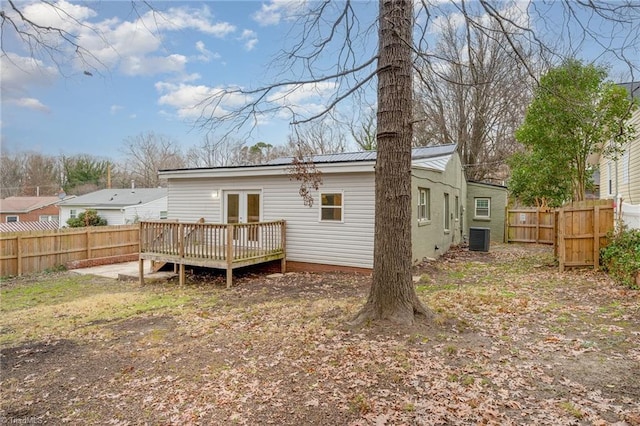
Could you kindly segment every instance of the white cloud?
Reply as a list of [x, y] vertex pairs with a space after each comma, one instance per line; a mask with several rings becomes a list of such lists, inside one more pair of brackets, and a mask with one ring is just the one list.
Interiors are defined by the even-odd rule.
[[201, 54], [197, 56], [197, 60], [204, 62], [209, 62], [212, 60], [217, 60], [221, 58], [221, 54], [212, 52], [206, 48], [204, 42], [199, 40], [195, 45], [197, 51]]
[[27, 19], [40, 25], [46, 27], [60, 28], [66, 31], [72, 32], [84, 21], [97, 15], [95, 11], [87, 7], [76, 4], [72, 4], [64, 0], [61, 0], [50, 4], [46, 2], [38, 2], [27, 5], [21, 11]]
[[[76, 37], [77, 44], [84, 49], [83, 58], [78, 58], [72, 46], [67, 45], [66, 58], [73, 58], [68, 62], [78, 71], [96, 68], [118, 69], [128, 75], [147, 75], [165, 73], [183, 73], [186, 62], [186, 56], [178, 54], [168, 55], [160, 53], [160, 49], [166, 47], [164, 38], [171, 32], [191, 30], [219, 38], [223, 38], [236, 31], [236, 27], [228, 22], [216, 20], [206, 5], [199, 8], [183, 6], [170, 8], [164, 11], [149, 10], [139, 16], [135, 13], [129, 14], [135, 18], [131, 20], [123, 20], [116, 17], [96, 21], [98, 14], [91, 6], [96, 3], [72, 4], [65, 0], [59, 0], [53, 3], [45, 2], [34, 2], [23, 7], [24, 15], [38, 24], [63, 29], [72, 37]], [[199, 60], [216, 58], [218, 54], [202, 51]], [[57, 45], [61, 41], [52, 34], [50, 38], [53, 45]], [[140, 7], [137, 12], [143, 13]], [[65, 59], [61, 58], [62, 66]]]
[[2, 77], [0, 81], [3, 96], [13, 93], [23, 94], [27, 92], [27, 87], [34, 85], [49, 85], [53, 83], [58, 74], [55, 68], [50, 66], [46, 66], [42, 61], [29, 57], [20, 56], [13, 53], [8, 53], [0, 57], [0, 69]]
[[268, 3], [263, 3], [260, 9], [253, 14], [252, 17], [256, 22], [262, 26], [278, 25], [282, 20], [289, 21], [293, 19], [300, 14], [303, 9], [306, 8], [307, 0], [272, 0]]
[[[282, 113], [286, 115], [290, 111], [299, 115], [313, 115], [322, 112], [326, 107], [328, 99], [335, 93], [336, 87], [336, 83], [326, 82], [319, 83], [311, 83], [300, 85], [291, 85], [283, 87], [269, 96], [267, 101], [285, 108]], [[286, 117], [281, 114], [282, 119]]]
[[113, 115], [117, 114], [118, 112], [124, 108], [124, 107], [120, 105], [115, 105], [115, 104], [110, 107], [110, 114]]
[[187, 60], [187, 58], [182, 55], [174, 54], [165, 57], [155, 56], [145, 56], [147, 57], [132, 56], [125, 58], [122, 62], [120, 66], [123, 73], [131, 76], [140, 75], [146, 75], [148, 76], [160, 73], [180, 73], [184, 71]]
[[47, 86], [52, 84], [58, 75], [56, 69], [52, 67], [48, 67], [40, 61], [30, 57], [23, 57], [12, 53], [8, 53], [0, 57], [0, 91], [2, 102], [43, 112], [50, 112], [50, 109], [37, 99], [30, 95], [30, 88], [37, 86]]
[[[177, 116], [183, 119], [198, 119], [202, 117], [221, 117], [253, 101], [253, 98], [249, 95], [238, 92], [239, 87], [214, 87], [181, 83], [164, 82], [156, 82], [155, 87], [161, 95], [158, 101], [159, 105], [173, 108]], [[301, 85], [292, 85], [281, 88], [266, 98], [267, 104], [261, 106], [265, 111], [277, 109], [277, 117], [291, 120], [291, 114], [309, 116], [324, 111], [329, 99], [334, 95], [336, 87], [334, 83], [325, 82]], [[263, 123], [266, 118], [258, 112], [258, 117]], [[167, 109], [162, 111], [163, 115], [168, 115]]]
[[10, 99], [10, 103], [17, 105], [17, 106], [42, 112], [47, 113], [51, 112], [50, 108], [45, 105], [37, 99], [33, 98], [20, 98], [16, 99]]
[[[202, 116], [210, 116], [219, 117], [230, 112], [232, 110], [247, 103], [251, 99], [247, 96], [239, 93], [228, 94], [221, 97], [227, 89], [223, 87], [211, 87], [204, 85], [192, 85], [183, 83], [177, 84], [166, 82], [158, 82], [155, 86], [158, 92], [162, 94], [157, 104], [169, 106], [175, 109], [178, 116], [184, 119], [197, 119]], [[214, 98], [221, 100], [214, 105], [210, 100]]]
[[251, 30], [245, 29], [239, 38], [240, 41], [244, 41], [244, 46], [247, 51], [250, 51], [254, 49], [258, 42], [257, 34], [253, 31]]
[[171, 8], [164, 12], [160, 13], [149, 11], [143, 16], [143, 20], [147, 28], [158, 28], [159, 30], [176, 31], [187, 29], [193, 29], [219, 38], [223, 38], [236, 30], [235, 26], [227, 22], [213, 22], [213, 17], [208, 7], [204, 6], [200, 9], [184, 7]]
[[[506, 3], [504, 8], [498, 8], [496, 12], [510, 21], [503, 20], [503, 23], [508, 31], [512, 31], [516, 32], [521, 31], [514, 25], [525, 27], [529, 27], [529, 16], [528, 12], [529, 0], [518, 0]], [[458, 11], [447, 11], [439, 9], [438, 17], [434, 18], [428, 32], [436, 34], [441, 33], [447, 25], [447, 21], [451, 23], [455, 29], [462, 28], [466, 21], [464, 14]], [[468, 15], [477, 23], [482, 26], [489, 27], [495, 22], [479, 4], [475, 4], [475, 6], [467, 11]], [[443, 3], [442, 0], [438, 0], [439, 3]], [[423, 15], [420, 19], [424, 19]]]

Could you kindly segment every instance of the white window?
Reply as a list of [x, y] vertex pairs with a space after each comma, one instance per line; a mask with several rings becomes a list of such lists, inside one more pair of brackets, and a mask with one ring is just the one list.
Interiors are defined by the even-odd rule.
[[475, 198], [475, 209], [474, 216], [477, 218], [490, 218], [490, 198]]
[[419, 188], [418, 204], [417, 209], [418, 207], [417, 215], [418, 221], [428, 221], [431, 219], [430, 214], [430, 189], [426, 188]]
[[168, 212], [166, 211], [160, 211], [160, 219], [163, 220], [168, 218]]
[[19, 217], [17, 216], [6, 216], [6, 222], [8, 223], [19, 222]]
[[77, 211], [75, 209], [71, 209], [70, 212], [70, 218], [76, 218], [77, 216]]
[[629, 151], [630, 150], [626, 149], [622, 156], [622, 184], [628, 184], [629, 182], [629, 164], [630, 160], [629, 155]]
[[343, 193], [321, 193], [320, 196], [321, 205], [320, 206], [320, 221], [343, 221]]
[[446, 193], [444, 195], [444, 228], [445, 232], [449, 231], [450, 229], [450, 208], [449, 204], [450, 200], [449, 195], [450, 194]]
[[40, 215], [39, 218], [39, 222], [47, 222], [58, 221], [58, 219], [59, 219], [57, 215]]

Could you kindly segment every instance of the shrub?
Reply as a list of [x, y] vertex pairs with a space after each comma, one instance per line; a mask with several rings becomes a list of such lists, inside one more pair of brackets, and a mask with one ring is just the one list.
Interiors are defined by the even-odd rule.
[[78, 217], [67, 220], [67, 225], [70, 227], [75, 227], [98, 226], [103, 226], [107, 225], [107, 221], [103, 218], [98, 215], [96, 210], [89, 209], [79, 214]]
[[613, 232], [608, 235], [609, 240], [608, 247], [601, 249], [601, 263], [603, 267], [615, 281], [635, 290], [639, 288], [635, 277], [640, 273], [640, 229], [627, 229], [623, 227], [618, 230]]

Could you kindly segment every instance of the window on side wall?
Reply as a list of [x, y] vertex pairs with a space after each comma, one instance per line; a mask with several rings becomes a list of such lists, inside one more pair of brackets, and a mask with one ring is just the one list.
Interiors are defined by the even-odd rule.
[[320, 221], [326, 221], [339, 222], [343, 221], [343, 193], [320, 193]]
[[159, 216], [161, 220], [164, 220], [168, 218], [168, 212], [166, 211], [160, 211], [160, 216]]
[[486, 219], [490, 218], [490, 198], [475, 198], [475, 205], [474, 218], [482, 218]]
[[426, 222], [431, 220], [430, 212], [430, 189], [426, 188], [419, 188], [417, 212], [417, 217], [419, 222]]
[[454, 212], [453, 213], [455, 217], [455, 221], [458, 221], [459, 203], [459, 196], [455, 196], [454, 208]]
[[77, 216], [77, 211], [75, 209], [71, 209], [70, 212], [70, 218], [76, 218]]
[[6, 223], [10, 223], [19, 222], [19, 220], [18, 216], [6, 216]]
[[444, 193], [444, 231], [447, 232], [450, 230], [450, 208], [449, 201], [450, 203], [450, 198], [448, 193]]

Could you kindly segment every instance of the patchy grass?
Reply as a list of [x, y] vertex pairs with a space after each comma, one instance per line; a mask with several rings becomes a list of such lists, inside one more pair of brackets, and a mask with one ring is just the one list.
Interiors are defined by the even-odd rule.
[[97, 283], [95, 277], [74, 275], [15, 286], [1, 290], [2, 303], [0, 309], [2, 320], [0, 328], [0, 345], [18, 344], [40, 338], [66, 338], [75, 337], [80, 338], [94, 331], [99, 325], [155, 311], [161, 310], [166, 313], [185, 304], [191, 297], [186, 294], [180, 294], [173, 289], [160, 290], [156, 293], [148, 292], [120, 282], [111, 280], [102, 280]]
[[414, 273], [422, 277], [415, 287], [423, 301], [438, 314], [433, 322], [400, 329], [390, 324], [372, 324], [357, 331], [344, 326], [365, 300], [370, 278], [348, 274], [294, 274], [272, 279], [256, 276], [238, 277], [236, 286], [228, 291], [221, 280], [208, 281], [192, 275], [183, 288], [174, 283], [143, 286], [65, 272], [2, 282], [0, 312], [1, 382], [0, 418], [16, 422], [32, 421], [60, 424], [346, 424], [355, 425], [384, 424], [640, 424], [640, 294], [616, 285], [603, 274], [584, 269], [558, 274], [548, 247], [496, 246], [488, 253], [454, 250], [437, 261], [422, 265]]

